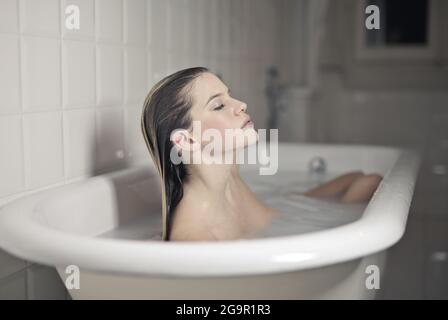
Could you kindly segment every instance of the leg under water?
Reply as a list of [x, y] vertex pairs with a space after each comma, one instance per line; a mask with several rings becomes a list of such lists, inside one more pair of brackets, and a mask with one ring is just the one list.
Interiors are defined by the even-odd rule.
[[340, 202], [347, 203], [367, 202], [372, 196], [375, 191], [382, 180], [382, 176], [377, 174], [365, 174], [359, 170], [355, 172], [351, 172], [337, 177], [314, 188], [303, 193], [305, 196], [321, 198], [333, 197], [337, 197]]

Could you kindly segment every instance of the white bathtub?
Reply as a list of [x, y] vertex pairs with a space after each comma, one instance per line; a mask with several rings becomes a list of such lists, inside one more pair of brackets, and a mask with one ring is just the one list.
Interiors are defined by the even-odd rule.
[[[379, 290], [366, 288], [366, 266], [378, 265], [381, 280], [385, 271], [386, 249], [396, 243], [404, 233], [419, 163], [419, 156], [413, 151], [383, 147], [294, 144], [279, 144], [279, 173], [286, 171], [306, 172], [311, 157], [319, 156], [325, 159], [331, 172], [346, 172], [352, 170], [382, 173], [385, 177], [371, 200], [357, 220], [346, 224], [313, 232], [268, 238], [215, 242], [164, 242], [148, 239], [149, 227], [136, 228], [132, 236], [125, 239], [99, 236], [144, 216], [158, 217], [160, 202], [159, 180], [150, 164], [90, 178], [83, 181], [33, 194], [10, 203], [0, 209], [0, 247], [13, 254], [27, 260], [56, 267], [61, 277], [65, 282], [67, 265], [77, 265], [80, 270], [80, 288], [68, 290], [74, 299], [132, 299], [234, 299], [373, 298]], [[241, 171], [244, 178], [254, 174], [249, 166], [242, 166]], [[276, 181], [281, 174], [263, 178]]]

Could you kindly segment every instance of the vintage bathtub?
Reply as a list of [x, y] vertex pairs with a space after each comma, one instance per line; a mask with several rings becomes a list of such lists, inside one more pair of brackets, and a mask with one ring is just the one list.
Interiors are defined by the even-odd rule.
[[347, 223], [272, 237], [216, 242], [163, 242], [150, 238], [160, 227], [160, 201], [159, 180], [148, 160], [148, 164], [94, 177], [78, 182], [33, 194], [10, 203], [0, 209], [0, 247], [10, 253], [27, 260], [56, 267], [63, 281], [73, 285], [74, 273], [79, 268], [79, 287], [70, 287], [69, 291], [73, 299], [288, 299], [315, 298], [319, 299], [348, 298], [363, 299], [374, 298], [379, 289], [366, 286], [373, 269], [379, 271], [379, 280], [385, 273], [386, 250], [400, 240], [406, 229], [406, 223], [419, 163], [418, 154], [412, 150], [358, 145], [279, 144], [279, 170], [277, 175], [261, 177], [266, 183], [262, 186], [252, 179], [258, 175], [251, 164], [240, 167], [242, 175], [257, 192], [269, 192], [270, 186], [288, 186], [287, 178], [296, 175], [307, 175], [310, 161], [317, 156], [325, 160], [328, 172], [339, 173], [355, 170], [380, 173], [385, 177], [371, 200], [357, 218]]

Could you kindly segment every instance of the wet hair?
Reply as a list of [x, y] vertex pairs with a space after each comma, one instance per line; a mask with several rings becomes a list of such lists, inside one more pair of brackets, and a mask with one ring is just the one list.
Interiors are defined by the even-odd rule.
[[193, 104], [193, 100], [190, 93], [194, 79], [210, 70], [204, 67], [194, 67], [181, 70], [167, 76], [154, 85], [146, 97], [141, 118], [141, 128], [147, 146], [161, 179], [162, 195], [162, 241], [169, 241], [172, 217], [175, 209], [183, 197], [183, 184], [188, 175], [185, 165], [183, 163], [175, 164], [170, 160], [170, 154], [173, 144], [170, 138], [173, 131], [177, 129], [189, 129], [192, 124], [192, 119], [190, 113], [191, 108]]

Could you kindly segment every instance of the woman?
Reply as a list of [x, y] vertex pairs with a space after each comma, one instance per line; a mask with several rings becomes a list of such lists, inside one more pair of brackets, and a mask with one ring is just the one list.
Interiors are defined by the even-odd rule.
[[[195, 155], [204, 156], [206, 142], [202, 135], [193, 130], [193, 122], [199, 123], [202, 130], [214, 130], [224, 136], [227, 129], [234, 129], [245, 137], [244, 142], [233, 136], [231, 142], [240, 141], [239, 145], [234, 143], [232, 151], [256, 142], [258, 136], [249, 117], [246, 104], [230, 96], [229, 90], [223, 82], [206, 68], [196, 67], [178, 71], [159, 81], [150, 91], [145, 101], [142, 116], [142, 131], [149, 150], [161, 178], [162, 190], [162, 239], [184, 241], [227, 240], [251, 237], [267, 226], [278, 213], [260, 202], [240, 177], [237, 163], [209, 163], [188, 161], [173, 161], [173, 151], [181, 159], [194, 159]], [[382, 177], [375, 175], [364, 175], [360, 172], [354, 172], [337, 178], [305, 193], [305, 195], [319, 197], [340, 196], [342, 202], [368, 201]], [[224, 147], [206, 155], [212, 158], [229, 151]]]

